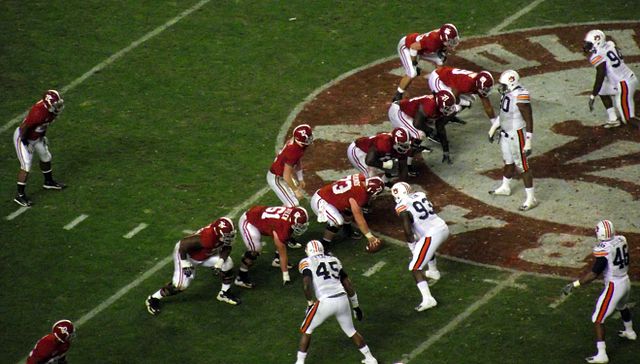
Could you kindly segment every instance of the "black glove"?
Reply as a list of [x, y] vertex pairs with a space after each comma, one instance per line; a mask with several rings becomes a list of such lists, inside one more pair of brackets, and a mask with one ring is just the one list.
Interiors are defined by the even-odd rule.
[[355, 307], [352, 309], [354, 317], [359, 321], [362, 321], [363, 317], [363, 313], [360, 307]]
[[403, 96], [403, 93], [399, 92], [396, 92], [396, 93], [393, 99], [392, 98], [392, 102], [394, 102], [402, 100]]
[[420, 76], [421, 72], [421, 68], [417, 66], [416, 67], [417, 76]]
[[593, 112], [594, 108], [595, 96], [594, 98], [590, 97], [589, 99], [588, 106], [590, 111]]
[[442, 163], [446, 163], [445, 162], [450, 165], [452, 164], [452, 161], [448, 152], [444, 152], [446, 153], [443, 153]]
[[562, 290], [562, 294], [566, 296], [570, 294], [573, 288], [573, 283], [568, 283], [570, 284], [565, 285]]
[[442, 61], [442, 63], [445, 63], [447, 59], [447, 50], [445, 49], [440, 49], [437, 53], [438, 59], [439, 57]]
[[182, 268], [182, 270], [183, 274], [187, 277], [191, 277], [193, 275], [194, 271], [194, 267], [190, 266], [192, 267], [186, 267]]

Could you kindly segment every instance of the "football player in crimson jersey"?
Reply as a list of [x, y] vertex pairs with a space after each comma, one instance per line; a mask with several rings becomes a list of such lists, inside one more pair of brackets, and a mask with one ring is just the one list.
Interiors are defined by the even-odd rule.
[[48, 147], [48, 141], [45, 135], [49, 124], [53, 123], [55, 119], [64, 107], [64, 101], [57, 90], [47, 90], [42, 97], [31, 109], [26, 117], [16, 129], [13, 136], [14, 145], [18, 159], [20, 163], [20, 169], [17, 178], [17, 194], [13, 201], [22, 206], [31, 206], [32, 202], [27, 196], [25, 190], [28, 176], [31, 169], [33, 156], [34, 152], [37, 153], [40, 160], [40, 168], [44, 176], [44, 180], [43, 188], [53, 190], [59, 190], [64, 189], [65, 185], [54, 180], [52, 174], [51, 161], [52, 157]]
[[412, 33], [400, 39], [397, 49], [401, 61], [405, 71], [405, 74], [400, 82], [395, 95], [393, 101], [401, 100], [406, 89], [415, 77], [421, 73], [421, 69], [417, 66], [420, 59], [431, 62], [438, 66], [443, 65], [446, 60], [448, 50], [453, 49], [459, 44], [459, 34], [457, 28], [452, 24], [444, 24], [440, 28], [424, 34]]
[[246, 251], [242, 259], [238, 276], [235, 281], [235, 285], [247, 288], [253, 288], [254, 286], [249, 277], [248, 272], [261, 252], [264, 244], [261, 240], [262, 236], [272, 237], [276, 248], [276, 256], [272, 262], [272, 266], [281, 268], [283, 283], [285, 285], [291, 282], [288, 270], [292, 267], [288, 262], [286, 243], [295, 236], [300, 236], [305, 232], [308, 226], [308, 212], [302, 207], [277, 206], [273, 207], [261, 206], [255, 206], [246, 211], [239, 219], [240, 232], [246, 247]]
[[239, 305], [241, 301], [229, 292], [233, 278], [233, 261], [230, 255], [236, 232], [232, 220], [226, 217], [221, 217], [207, 226], [202, 228], [195, 233], [180, 240], [176, 243], [173, 251], [174, 271], [172, 281], [148, 297], [145, 303], [150, 314], [157, 316], [160, 312], [160, 300], [166, 297], [176, 295], [187, 289], [195, 277], [196, 273], [195, 267], [200, 265], [211, 269], [214, 275], [221, 278], [222, 286], [217, 296], [217, 300], [233, 305]]
[[39, 340], [29, 354], [26, 364], [42, 364], [49, 363], [66, 364], [67, 362], [66, 354], [70, 348], [71, 343], [76, 334], [75, 328], [72, 322], [68, 320], [60, 320], [52, 325], [52, 332], [46, 335]]
[[400, 179], [404, 180], [408, 177], [407, 159], [411, 145], [411, 138], [408, 130], [403, 128], [395, 128], [391, 133], [380, 133], [374, 136], [359, 138], [350, 144], [347, 151], [348, 158], [352, 165], [356, 168], [366, 177], [371, 177], [384, 173], [383, 181], [386, 183], [395, 173], [399, 174]]
[[[371, 245], [381, 242], [371, 233], [361, 208], [383, 191], [385, 186], [383, 180], [379, 177], [366, 177], [362, 174], [354, 174], [336, 181], [317, 190], [311, 199], [311, 206], [318, 218], [318, 222], [327, 224], [322, 240], [326, 250], [330, 249], [329, 245], [340, 228], [344, 226], [346, 234], [358, 240], [364, 234]], [[352, 230], [351, 223], [354, 219], [360, 231], [358, 232]]]

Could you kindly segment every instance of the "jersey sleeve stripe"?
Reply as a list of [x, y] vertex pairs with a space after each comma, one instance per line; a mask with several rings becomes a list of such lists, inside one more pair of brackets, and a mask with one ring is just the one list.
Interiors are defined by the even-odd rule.
[[607, 252], [594, 252], [593, 255], [597, 257], [605, 257], [607, 256]]
[[591, 61], [591, 64], [594, 65], [598, 63], [603, 59], [602, 57], [598, 55], [599, 56], [594, 57]]
[[305, 261], [299, 264], [299, 270], [301, 273], [304, 269], [309, 267], [309, 263]]
[[402, 212], [407, 210], [407, 207], [403, 205], [396, 208], [396, 213], [399, 214]]
[[525, 95], [518, 95], [517, 98], [519, 100], [529, 100], [530, 98], [531, 97], [527, 94], [523, 94]]

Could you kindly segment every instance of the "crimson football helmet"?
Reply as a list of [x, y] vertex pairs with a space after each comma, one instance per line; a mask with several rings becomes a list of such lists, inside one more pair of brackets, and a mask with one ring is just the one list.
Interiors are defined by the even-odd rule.
[[72, 341], [75, 336], [75, 328], [73, 324], [70, 320], [63, 319], [53, 324], [52, 328], [52, 332], [58, 341], [65, 343]]
[[452, 23], [448, 23], [441, 26], [439, 30], [439, 35], [440, 39], [446, 47], [453, 49], [459, 44], [459, 34], [456, 27]]
[[404, 154], [408, 152], [410, 148], [411, 144], [411, 139], [408, 130], [404, 128], [394, 128], [392, 132], [394, 143], [393, 148], [399, 153]]
[[60, 113], [64, 107], [64, 100], [60, 96], [58, 91], [54, 90], [48, 90], [43, 94], [42, 100], [45, 106], [49, 112], [56, 114]]
[[307, 243], [307, 244], [305, 248], [305, 252], [308, 257], [314, 256], [317, 255], [323, 255], [324, 253], [324, 247], [322, 243], [318, 240], [312, 240]]
[[475, 79], [475, 83], [477, 90], [478, 94], [483, 97], [487, 97], [489, 94], [494, 84], [494, 80], [490, 72], [486, 71], [482, 71], [478, 73]]
[[221, 242], [225, 245], [231, 245], [235, 238], [236, 231], [233, 224], [232, 220], [226, 217], [223, 217], [218, 219], [212, 223], [214, 231], [220, 242]]
[[301, 124], [294, 129], [293, 134], [294, 141], [303, 146], [307, 146], [312, 144], [313, 138], [312, 129], [310, 125], [306, 124]]
[[308, 219], [308, 214], [305, 208], [297, 206], [293, 208], [291, 213], [289, 217], [289, 221], [292, 227], [294, 235], [299, 236], [303, 234], [307, 229], [309, 224]]
[[599, 241], [607, 241], [613, 238], [615, 234], [615, 230], [613, 225], [611, 221], [607, 220], [601, 220], [596, 226], [595, 230], [596, 236]]
[[385, 186], [383, 181], [382, 178], [375, 176], [377, 177], [371, 177], [366, 179], [366, 192], [371, 196], [369, 197], [373, 197], [377, 195], [383, 191]]
[[441, 90], [436, 93], [435, 98], [436, 104], [440, 112], [444, 115], [452, 115], [456, 111], [455, 107], [456, 103], [456, 99], [454, 95], [450, 91], [446, 90]]
[[586, 34], [584, 39], [583, 50], [587, 53], [594, 53], [601, 47], [605, 44], [606, 40], [605, 34], [600, 30], [595, 29], [590, 31]]

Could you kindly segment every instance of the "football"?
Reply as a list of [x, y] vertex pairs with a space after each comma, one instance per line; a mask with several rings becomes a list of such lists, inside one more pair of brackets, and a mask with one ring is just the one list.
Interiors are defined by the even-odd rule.
[[376, 239], [375, 241], [368, 243], [367, 244], [365, 248], [366, 251], [370, 253], [374, 253], [378, 251], [382, 248], [382, 242], [380, 239]]

